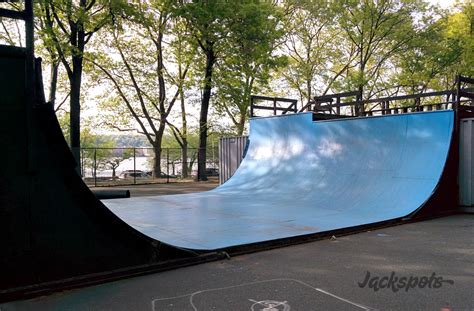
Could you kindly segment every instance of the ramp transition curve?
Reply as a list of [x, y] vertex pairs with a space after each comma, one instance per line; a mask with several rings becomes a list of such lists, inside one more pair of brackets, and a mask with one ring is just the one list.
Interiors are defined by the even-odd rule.
[[209, 192], [191, 194], [112, 200], [104, 201], [105, 205], [124, 221], [145, 235], [172, 245], [190, 249], [213, 250], [369, 224], [405, 217], [417, 211], [431, 196], [438, 184], [448, 156], [453, 131], [454, 111], [439, 112], [419, 113], [313, 122], [311, 113], [252, 119], [250, 125], [249, 150], [241, 165], [233, 177], [223, 185]]

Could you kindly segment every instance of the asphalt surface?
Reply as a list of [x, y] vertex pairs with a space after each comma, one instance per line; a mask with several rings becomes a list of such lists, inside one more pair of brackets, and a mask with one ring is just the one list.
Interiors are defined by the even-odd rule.
[[[464, 214], [409, 224], [378, 230], [241, 256], [225, 260], [65, 292], [23, 301], [18, 301], [0, 305], [0, 310], [250, 310], [441, 310], [474, 310], [474, 214]], [[372, 277], [379, 277], [362, 287], [368, 271]], [[402, 277], [411, 286], [403, 286]], [[386, 288], [393, 273], [390, 287]], [[377, 284], [383, 287], [375, 290]]]
[[219, 185], [218, 177], [209, 177], [209, 180], [205, 182], [181, 182], [159, 183], [150, 184], [134, 185], [115, 186], [101, 187], [90, 187], [91, 190], [103, 191], [124, 190], [129, 190], [132, 198], [135, 197], [162, 195], [179, 194], [191, 193], [198, 192], [207, 191], [213, 189]]

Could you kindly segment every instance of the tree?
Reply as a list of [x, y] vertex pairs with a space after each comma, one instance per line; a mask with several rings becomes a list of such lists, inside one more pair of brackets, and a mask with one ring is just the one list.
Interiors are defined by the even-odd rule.
[[[86, 176], [86, 171], [87, 167], [91, 168], [92, 175], [94, 175], [97, 168], [108, 166], [107, 163], [113, 155], [113, 148], [117, 147], [115, 141], [109, 136], [98, 135], [94, 133], [95, 121], [90, 118], [83, 119], [81, 130], [81, 176]], [[69, 130], [68, 113], [62, 113], [58, 115], [58, 120], [63, 132], [65, 138], [69, 137]]]
[[347, 41], [340, 44], [353, 44], [356, 50], [356, 70], [347, 70], [347, 83], [350, 88], [354, 87], [358, 89], [366, 100], [379, 92], [382, 83], [388, 81], [383, 79], [382, 73], [394, 55], [405, 50], [409, 42], [416, 36], [415, 21], [415, 16], [422, 14], [424, 7], [421, 2], [414, 0], [383, 0], [379, 1], [369, 0], [360, 1], [352, 0], [339, 0], [337, 10], [338, 14], [337, 19]]
[[474, 35], [473, 26], [474, 22], [473, 5], [468, 2], [458, 3], [453, 10], [430, 15], [436, 17], [424, 22], [427, 26], [410, 42], [409, 47], [404, 53], [397, 55], [395, 63], [399, 69], [393, 76], [392, 83], [399, 86], [407, 93], [413, 93], [424, 92], [428, 90], [444, 90], [454, 88], [455, 76], [459, 74], [470, 76], [474, 75]]
[[229, 31], [228, 27], [237, 9], [242, 4], [233, 1], [207, 0], [204, 1], [194, 0], [190, 2], [181, 1], [179, 13], [188, 22], [188, 28], [191, 32], [193, 41], [200, 49], [204, 57], [204, 76], [202, 82], [202, 94], [200, 112], [199, 125], [200, 131], [198, 151], [198, 173], [197, 180], [208, 180], [205, 173], [206, 163], [207, 133], [208, 129], [208, 115], [211, 96], [211, 92], [213, 85], [213, 78], [214, 66], [218, 58], [222, 52], [222, 43], [227, 37]]
[[340, 82], [347, 70], [354, 67], [353, 63], [356, 55], [354, 44], [340, 44], [344, 41], [343, 32], [336, 22], [337, 6], [334, 1], [317, 0], [291, 0], [285, 2], [287, 15], [285, 20], [287, 32], [282, 47], [282, 52], [289, 57], [289, 65], [281, 73], [291, 89], [297, 90], [302, 105], [309, 103], [315, 95], [325, 95], [330, 89], [340, 90]]
[[227, 40], [223, 42], [226, 51], [216, 63], [215, 83], [216, 87], [215, 107], [230, 118], [235, 127], [237, 135], [242, 135], [247, 121], [251, 94], [268, 85], [271, 71], [286, 65], [286, 56], [276, 54], [276, 48], [283, 36], [284, 30], [281, 21], [283, 14], [279, 8], [266, 2], [252, 2], [242, 8], [234, 14], [235, 21], [229, 25], [229, 32]]
[[251, 25], [252, 15], [248, 10], [262, 7], [269, 4], [262, 3], [255, 1], [232, 1], [210, 0], [198, 0], [186, 1], [180, 0], [178, 13], [187, 21], [188, 28], [192, 34], [191, 41], [199, 47], [203, 60], [203, 64], [202, 71], [203, 75], [202, 82], [202, 93], [199, 123], [200, 130], [198, 158], [198, 173], [197, 180], [207, 180], [205, 171], [206, 167], [206, 155], [208, 128], [208, 118], [210, 102], [213, 88], [215, 83], [214, 78], [215, 66], [219, 59], [223, 59], [227, 53], [233, 53], [228, 49], [233, 33], [233, 29], [240, 28], [241, 31], [246, 31], [244, 25]]
[[[135, 18], [132, 22], [126, 19], [116, 20], [119, 27], [112, 29], [111, 35], [103, 34], [102, 41], [108, 44], [109, 53], [113, 53], [116, 57], [111, 57], [103, 54], [88, 59], [99, 71], [99, 75], [109, 81], [109, 85], [114, 91], [108, 92], [102, 103], [102, 107], [116, 112], [105, 123], [114, 128], [123, 131], [135, 130], [135, 126], [130, 126], [130, 119], [139, 126], [138, 132], [146, 136], [153, 148], [155, 155], [153, 167], [154, 176], [160, 176], [161, 170], [161, 163], [162, 141], [169, 115], [180, 95], [190, 63], [182, 63], [177, 74], [173, 74], [172, 70], [167, 67], [165, 61], [165, 44], [164, 39], [171, 24], [172, 12], [171, 1], [155, 1], [153, 2], [144, 2], [137, 6], [134, 14]], [[171, 96], [168, 96], [169, 87], [175, 88]], [[137, 54], [138, 49], [141, 53]]]
[[72, 152], [78, 164], [78, 171], [80, 171], [80, 139], [81, 87], [83, 71], [83, 62], [86, 46], [90, 41], [93, 35], [103, 27], [112, 22], [114, 7], [119, 7], [119, 1], [97, 0], [41, 0], [37, 2], [39, 6], [40, 19], [42, 22], [40, 34], [44, 43], [55, 54], [66, 70], [69, 81], [70, 93], [69, 92], [70, 114], [70, 135], [69, 139]]
[[117, 177], [116, 174], [116, 170], [119, 166], [123, 160], [127, 159], [133, 156], [133, 150], [135, 149], [123, 149], [120, 155], [114, 154], [111, 153], [111, 157], [110, 155], [105, 161], [105, 166], [111, 169], [112, 169], [112, 179], [114, 179]]
[[172, 27], [173, 39], [170, 45], [170, 61], [178, 68], [178, 74], [177, 76], [180, 81], [174, 81], [174, 84], [178, 87], [180, 107], [180, 115], [181, 127], [177, 126], [167, 118], [167, 123], [171, 129], [173, 135], [181, 150], [181, 155], [182, 169], [181, 174], [183, 178], [187, 178], [190, 169], [186, 163], [188, 162], [188, 129], [185, 88], [191, 88], [193, 80], [192, 78], [185, 80], [184, 72], [189, 70], [190, 66], [196, 60], [196, 48], [185, 39], [190, 35], [183, 19], [175, 18]]

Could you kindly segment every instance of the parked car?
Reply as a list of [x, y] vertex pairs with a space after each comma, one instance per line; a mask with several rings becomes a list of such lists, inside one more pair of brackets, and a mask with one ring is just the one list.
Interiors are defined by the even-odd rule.
[[219, 170], [216, 168], [207, 168], [206, 171], [206, 176], [219, 176]]
[[146, 172], [139, 170], [125, 170], [121, 172], [119, 176], [120, 179], [135, 178], [145, 178], [150, 177]]
[[160, 173], [160, 178], [175, 178], [177, 177], [173, 175], [169, 175], [163, 172]]

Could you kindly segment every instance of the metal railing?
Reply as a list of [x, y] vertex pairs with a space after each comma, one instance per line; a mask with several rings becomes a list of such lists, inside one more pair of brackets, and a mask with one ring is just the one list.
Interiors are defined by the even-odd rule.
[[26, 49], [28, 54], [33, 58], [34, 46], [34, 25], [33, 4], [33, 0], [24, 0], [25, 4], [24, 10], [20, 11], [7, 9], [3, 8], [0, 8], [0, 17], [3, 17], [11, 19], [21, 20], [25, 21], [25, 31]]
[[[187, 155], [183, 155], [183, 150], [180, 148], [162, 148], [159, 160], [157, 161], [155, 155], [155, 150], [149, 147], [111, 148], [81, 148], [81, 175], [84, 181], [90, 186], [134, 185], [139, 184], [184, 182], [195, 180], [198, 165], [197, 154], [198, 148], [187, 148]], [[218, 179], [219, 155], [217, 148], [208, 148], [206, 165], [209, 176]]]
[[[348, 116], [358, 117], [363, 116], [381, 115], [425, 111], [452, 109], [456, 110], [461, 109], [465, 106], [473, 106], [474, 88], [464, 88], [462, 84], [473, 84], [474, 79], [461, 76], [456, 77], [456, 90], [451, 90], [396, 96], [362, 100], [360, 92], [349, 92], [327, 95], [316, 97], [309, 103], [302, 108], [299, 112], [311, 111], [317, 114], [326, 114], [343, 117]], [[356, 97], [356, 100], [343, 102], [342, 98]]]
[[[256, 117], [255, 110], [268, 110], [273, 112], [273, 115], [277, 115], [278, 112], [281, 112], [281, 114], [285, 114], [289, 112], [297, 113], [297, 99], [293, 99], [276, 97], [269, 97], [265, 96], [251, 95], [250, 112], [250, 117]], [[273, 104], [271, 106], [258, 105], [255, 103], [259, 101], [269, 101]], [[278, 106], [278, 102], [290, 103], [290, 105], [283, 107]]]

